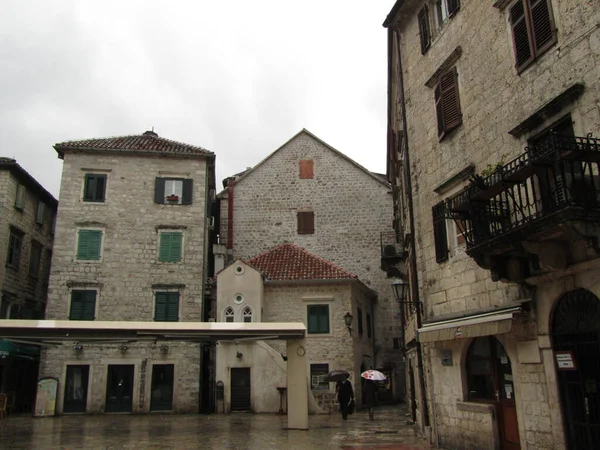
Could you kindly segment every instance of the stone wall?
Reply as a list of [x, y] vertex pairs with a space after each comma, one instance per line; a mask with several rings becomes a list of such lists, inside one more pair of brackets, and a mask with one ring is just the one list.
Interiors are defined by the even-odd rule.
[[[46, 204], [44, 219], [42, 226], [36, 223], [37, 210], [40, 194], [24, 183], [19, 181], [9, 170], [0, 170], [0, 278], [1, 288], [3, 292], [10, 295], [12, 304], [21, 305], [33, 301], [43, 313], [46, 296], [48, 267], [51, 263], [51, 255], [54, 237], [52, 232], [55, 213], [54, 205]], [[18, 271], [6, 265], [9, 244], [11, 225], [23, 232]], [[37, 276], [32, 276], [29, 272], [32, 240], [42, 245], [40, 265]], [[26, 188], [23, 198], [23, 210], [17, 209], [15, 203], [19, 182]]]
[[[290, 140], [236, 183], [234, 190], [233, 258], [248, 259], [285, 242], [292, 242], [354, 274], [370, 288], [379, 294], [374, 314], [376, 343], [378, 348], [377, 366], [397, 366], [401, 360], [400, 350], [394, 350], [393, 339], [399, 337], [400, 329], [398, 305], [393, 298], [389, 280], [380, 268], [380, 232], [391, 232], [393, 214], [391, 193], [387, 184], [358, 166], [304, 130]], [[298, 234], [296, 212], [312, 210], [315, 216], [315, 234]], [[221, 198], [221, 216], [220, 235], [226, 240], [228, 211], [227, 192], [223, 191]], [[303, 179], [299, 177], [299, 160], [313, 160], [314, 178]], [[400, 378], [396, 385], [404, 385]]]

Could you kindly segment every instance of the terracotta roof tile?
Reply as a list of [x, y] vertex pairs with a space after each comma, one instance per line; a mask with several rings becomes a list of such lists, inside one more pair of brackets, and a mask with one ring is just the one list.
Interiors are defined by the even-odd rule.
[[213, 153], [200, 147], [174, 141], [160, 137], [154, 131], [147, 131], [140, 135], [135, 135], [73, 141], [68, 141], [55, 144], [54, 147], [61, 157], [64, 150], [90, 150], [99, 151], [124, 150], [143, 153], [153, 152], [160, 153], [166, 153], [186, 155], [213, 155]]
[[357, 276], [343, 269], [324, 259], [314, 255], [302, 248], [293, 244], [282, 244], [247, 261], [247, 263], [258, 270], [269, 280], [312, 280], [335, 279], [355, 279]]

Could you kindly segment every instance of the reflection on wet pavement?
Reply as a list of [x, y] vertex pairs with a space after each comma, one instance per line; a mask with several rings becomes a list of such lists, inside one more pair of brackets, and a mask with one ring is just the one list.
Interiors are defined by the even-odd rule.
[[0, 448], [21, 449], [232, 449], [240, 450], [289, 449], [307, 450], [311, 449], [382, 450], [421, 450], [430, 449], [411, 427], [407, 426], [404, 405], [394, 406], [381, 406], [376, 410], [374, 422], [369, 420], [367, 412], [358, 411], [344, 422], [339, 414], [309, 416], [309, 431], [286, 430], [287, 417], [269, 414], [238, 413], [227, 415], [71, 415], [51, 418], [34, 418], [22, 416], [14, 416], [0, 421]]

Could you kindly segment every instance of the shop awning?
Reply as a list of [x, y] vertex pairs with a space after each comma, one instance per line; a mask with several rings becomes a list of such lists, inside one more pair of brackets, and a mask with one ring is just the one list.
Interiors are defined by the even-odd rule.
[[22, 345], [6, 340], [0, 340], [0, 358], [13, 357], [25, 359], [39, 359], [40, 352], [40, 348], [36, 346], [30, 345]]
[[522, 310], [521, 305], [512, 307], [474, 315], [428, 323], [418, 329], [418, 338], [420, 342], [432, 342], [452, 340], [509, 333], [512, 331], [514, 315]]

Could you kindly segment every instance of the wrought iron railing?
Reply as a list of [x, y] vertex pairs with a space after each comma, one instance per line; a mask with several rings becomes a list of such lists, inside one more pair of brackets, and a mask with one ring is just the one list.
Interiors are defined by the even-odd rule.
[[454, 219], [465, 238], [468, 250], [490, 241], [527, 224], [539, 221], [569, 207], [573, 207], [579, 210], [584, 217], [592, 211], [597, 216], [600, 211], [600, 140], [589, 135], [585, 137], [572, 137], [552, 135], [534, 147], [528, 147], [524, 153], [500, 167], [485, 177], [477, 175], [472, 177], [470, 186], [460, 193], [446, 201], [447, 217]]

